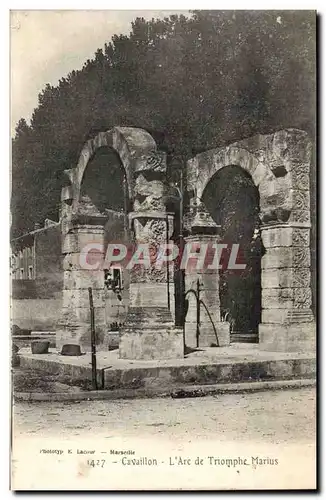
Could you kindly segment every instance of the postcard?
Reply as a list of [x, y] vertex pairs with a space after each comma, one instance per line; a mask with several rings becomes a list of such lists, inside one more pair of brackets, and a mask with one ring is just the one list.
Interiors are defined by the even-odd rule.
[[10, 263], [11, 289], [11, 370], [12, 410], [11, 489], [15, 491], [143, 491], [316, 490], [316, 240], [316, 28], [316, 11], [260, 10], [131, 11], [105, 10], [12, 10], [11, 15], [11, 123], [12, 129]]

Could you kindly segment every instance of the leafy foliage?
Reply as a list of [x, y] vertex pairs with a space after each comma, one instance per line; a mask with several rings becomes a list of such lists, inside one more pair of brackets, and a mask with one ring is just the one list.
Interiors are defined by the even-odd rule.
[[[35, 222], [41, 222], [45, 217], [56, 218], [59, 207], [62, 170], [75, 166], [83, 143], [97, 132], [118, 125], [146, 128], [167, 152], [174, 165], [184, 165], [186, 159], [200, 151], [258, 133], [266, 133], [286, 127], [296, 127], [306, 130], [314, 137], [315, 77], [315, 15], [311, 11], [194, 11], [188, 17], [174, 15], [167, 18], [148, 21], [138, 17], [132, 24], [130, 36], [116, 35], [77, 71], [73, 71], [59, 81], [57, 87], [47, 84], [39, 96], [39, 103], [32, 116], [30, 126], [23, 118], [18, 122], [12, 145], [12, 235], [16, 236], [32, 228]], [[179, 177], [178, 168], [170, 168], [170, 177], [175, 180]]]

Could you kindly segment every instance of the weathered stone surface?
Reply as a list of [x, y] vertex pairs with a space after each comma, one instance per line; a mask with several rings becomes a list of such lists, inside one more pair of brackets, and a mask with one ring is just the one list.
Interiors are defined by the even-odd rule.
[[131, 282], [130, 287], [130, 303], [132, 307], [149, 307], [154, 306], [163, 307], [167, 307], [167, 283], [149, 282]]
[[[216, 331], [216, 336], [213, 328], [211, 323], [209, 323], [204, 319], [200, 324], [199, 348], [204, 347], [209, 347], [213, 346], [224, 347], [230, 345], [230, 326], [228, 322], [215, 322], [214, 324]], [[186, 346], [190, 348], [196, 348], [197, 344], [196, 333], [196, 318], [187, 318], [185, 325], [185, 338]], [[201, 316], [203, 317], [204, 311], [203, 311]]]
[[290, 308], [267, 308], [263, 307], [262, 312], [262, 320], [261, 324], [269, 323], [272, 324], [278, 324], [305, 323], [310, 322], [314, 320], [311, 309], [308, 307], [297, 308], [296, 309], [294, 305]]
[[312, 322], [307, 323], [284, 325], [261, 324], [259, 327], [259, 341], [260, 349], [273, 352], [291, 352], [304, 353], [315, 352], [316, 346], [316, 325]]
[[262, 285], [262, 289], [279, 288], [287, 288], [294, 287], [292, 288], [309, 287], [310, 285], [310, 277], [311, 273], [309, 268], [284, 268], [280, 269], [263, 269], [261, 275]]
[[[268, 173], [266, 166], [261, 163], [259, 163], [256, 168], [252, 173], [252, 178], [256, 186], [258, 186], [263, 183], [267, 184], [269, 180], [273, 180], [273, 178], [270, 173], [269, 171]], [[266, 178], [268, 175], [268, 181]]]
[[289, 309], [294, 307], [299, 309], [305, 308], [309, 308], [311, 305], [311, 290], [308, 286], [304, 288], [290, 288], [264, 289], [262, 292], [262, 307], [265, 309]]
[[285, 268], [295, 268], [310, 267], [310, 252], [309, 247], [271, 247], [273, 248], [268, 248], [266, 252], [261, 261], [262, 269]]
[[97, 247], [104, 244], [104, 226], [95, 225], [81, 226], [73, 227], [69, 232], [65, 234], [63, 232], [62, 249], [62, 254], [90, 251], [90, 245], [94, 245]]
[[[166, 240], [165, 204], [163, 199], [164, 189], [164, 174], [166, 170], [166, 154], [158, 152], [154, 139], [145, 130], [126, 127], [116, 127], [111, 130], [99, 133], [96, 137], [86, 142], [81, 152], [76, 169], [70, 169], [67, 179], [70, 184], [62, 193], [63, 206], [62, 241], [64, 280], [64, 289], [63, 328], [59, 337], [66, 328], [66, 336], [72, 336], [77, 340], [83, 338], [83, 331], [88, 331], [86, 323], [90, 320], [85, 292], [89, 286], [94, 290], [94, 302], [97, 306], [101, 301], [100, 294], [104, 292], [104, 270], [87, 270], [81, 261], [94, 265], [94, 258], [88, 263], [91, 244], [97, 251], [96, 263], [104, 257], [101, 253], [101, 245], [104, 253], [104, 219], [90, 198], [82, 189], [84, 174], [88, 164], [97, 149], [106, 146], [113, 148], [118, 155], [124, 168], [129, 197], [134, 203], [134, 210], [140, 212], [140, 218], [133, 218], [133, 226], [135, 230], [137, 243], [146, 242], [157, 251], [158, 245]], [[165, 283], [164, 295], [165, 307], [167, 306], [166, 273], [165, 269], [154, 269], [152, 264], [145, 277], [145, 283]], [[146, 289], [138, 287], [134, 298], [141, 308], [149, 299]], [[105, 311], [109, 312], [109, 306], [105, 308], [104, 305], [95, 309], [99, 317], [99, 323], [105, 325], [106, 320]], [[151, 305], [158, 291], [156, 288], [151, 297]], [[80, 221], [86, 221], [92, 224], [81, 225]], [[134, 273], [137, 285], [138, 274]], [[173, 230], [169, 223], [169, 234]], [[75, 333], [70, 335], [69, 328]], [[154, 352], [159, 353], [155, 346]], [[161, 298], [156, 302], [161, 304]], [[144, 291], [144, 300], [141, 298]]]
[[142, 174], [137, 177], [135, 184], [135, 195], [148, 196], [162, 197], [164, 193], [164, 183], [160, 180], [154, 180], [148, 181]]
[[[76, 322], [79, 324], [85, 324], [90, 325], [91, 314], [90, 313], [90, 308], [82, 306], [81, 307], [75, 306], [74, 308], [70, 308], [62, 307], [62, 320], [72, 324]], [[94, 307], [95, 323], [101, 324], [105, 324], [105, 315], [104, 302], [98, 307]]]
[[302, 309], [311, 307], [312, 296], [310, 287], [306, 287], [304, 288], [298, 288], [294, 289], [294, 308]]
[[288, 313], [291, 308], [264, 308], [264, 303], [261, 315], [261, 324], [269, 323], [274, 324], [280, 324], [287, 323], [288, 317]]
[[310, 164], [311, 163], [308, 162], [304, 163], [293, 163], [290, 175], [290, 177], [292, 181], [292, 185], [294, 189], [305, 191], [309, 191], [309, 174]]
[[[82, 308], [89, 309], [90, 305], [89, 300], [89, 294], [88, 289], [69, 289], [63, 290], [63, 307], [66, 308], [70, 307], [74, 309], [76, 307]], [[104, 307], [104, 298], [102, 289], [94, 289], [92, 291], [93, 301], [94, 307]]]
[[287, 225], [285, 226], [265, 227], [261, 228], [261, 233], [263, 244], [266, 249], [274, 247], [309, 247], [310, 239], [310, 229], [303, 227], [295, 227]]
[[69, 270], [64, 271], [64, 290], [86, 289], [90, 287], [93, 289], [99, 289], [103, 290], [104, 286], [104, 272], [101, 270], [86, 270], [80, 269], [67, 271]]
[[161, 359], [170, 359], [183, 358], [184, 354], [183, 335], [182, 329], [172, 328], [174, 327], [158, 328], [152, 329], [132, 330], [130, 331], [124, 330], [120, 338], [119, 353], [119, 357], [123, 359], [140, 359], [144, 360]]
[[310, 164], [311, 154], [311, 143], [307, 133], [301, 130], [288, 128], [288, 129], [281, 130], [269, 135], [256, 135], [238, 142], [239, 147], [245, 148], [252, 153], [254, 153], [261, 162], [270, 164], [273, 171], [276, 166], [283, 165], [289, 174], [296, 165]]
[[164, 152], [155, 150], [153, 149], [152, 151], [148, 152], [148, 154], [140, 156], [137, 160], [135, 167], [135, 172], [144, 172], [148, 171], [155, 172], [160, 172], [164, 173], [166, 170], [166, 155]]
[[269, 288], [262, 290], [262, 305], [264, 308], [275, 309], [288, 309], [293, 306], [294, 294], [294, 288]]
[[298, 223], [310, 224], [310, 211], [308, 210], [297, 210], [294, 208], [291, 212], [289, 219], [288, 219], [291, 224], [291, 222]]

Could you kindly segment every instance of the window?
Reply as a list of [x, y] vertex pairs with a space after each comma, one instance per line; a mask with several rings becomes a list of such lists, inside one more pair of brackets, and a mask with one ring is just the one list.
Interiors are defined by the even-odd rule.
[[21, 268], [20, 271], [20, 279], [24, 279], [24, 268]]
[[33, 268], [34, 267], [30, 266], [28, 268], [28, 279], [32, 280], [33, 278]]

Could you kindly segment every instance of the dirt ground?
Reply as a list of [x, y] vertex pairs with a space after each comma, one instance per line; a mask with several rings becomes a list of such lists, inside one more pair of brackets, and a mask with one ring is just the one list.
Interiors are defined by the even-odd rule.
[[15, 402], [13, 413], [15, 430], [15, 435], [31, 435], [41, 437], [46, 436], [50, 432], [52, 436], [66, 437], [99, 435], [109, 438], [113, 436], [147, 436], [160, 434], [173, 439], [183, 439], [195, 435], [199, 438], [210, 439], [213, 434], [221, 440], [251, 440], [278, 443], [289, 443], [293, 442], [310, 443], [315, 442], [315, 403], [316, 397], [314, 387], [304, 389], [268, 391], [246, 394], [228, 394], [191, 399], [158, 399], [111, 401], [88, 401], [67, 403], [47, 402]]

